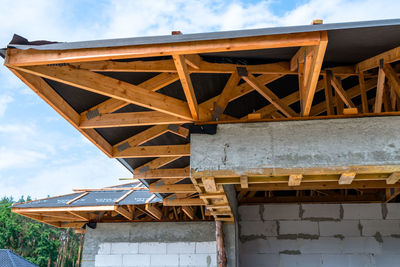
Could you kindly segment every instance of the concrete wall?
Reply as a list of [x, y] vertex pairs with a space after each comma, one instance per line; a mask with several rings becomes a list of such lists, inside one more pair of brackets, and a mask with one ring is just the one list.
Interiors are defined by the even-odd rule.
[[400, 117], [369, 117], [363, 118], [277, 122], [261, 123], [233, 124], [222, 124], [218, 126], [216, 135], [203, 135], [195, 134], [191, 135], [191, 168], [198, 171], [225, 169], [239, 171], [246, 171], [250, 168], [296, 168], [369, 165], [381, 165], [400, 164]]
[[305, 204], [301, 205], [295, 204], [239, 206], [240, 250], [240, 266], [269, 266], [273, 267], [302, 266], [312, 267], [316, 266], [349, 267], [366, 267], [375, 266], [379, 267], [394, 266], [400, 266], [400, 204], [395, 203], [391, 204]]
[[216, 256], [217, 251], [215, 237], [215, 222], [184, 222], [176, 223], [150, 222], [148, 223], [103, 223], [97, 224], [97, 229], [87, 229], [85, 236], [82, 263], [82, 267], [105, 266], [109, 267], [132, 266], [216, 266]]

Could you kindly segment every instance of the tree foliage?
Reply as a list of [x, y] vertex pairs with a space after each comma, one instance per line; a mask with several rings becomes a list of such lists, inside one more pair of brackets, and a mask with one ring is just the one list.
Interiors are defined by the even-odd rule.
[[[60, 229], [22, 216], [11, 212], [11, 206], [14, 202], [12, 198], [3, 197], [0, 201], [0, 248], [5, 249], [9, 249], [41, 267], [52, 266], [79, 266], [79, 254], [82, 243], [82, 236], [74, 233], [71, 229]], [[23, 197], [17, 202], [24, 202]], [[30, 200], [28, 196], [27, 201]]]

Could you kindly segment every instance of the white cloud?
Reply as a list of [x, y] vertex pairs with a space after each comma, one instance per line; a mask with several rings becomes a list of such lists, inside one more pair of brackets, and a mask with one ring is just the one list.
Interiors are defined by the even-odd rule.
[[11, 96], [7, 95], [0, 95], [0, 119], [3, 116], [7, 108], [7, 105], [13, 101], [13, 98]]

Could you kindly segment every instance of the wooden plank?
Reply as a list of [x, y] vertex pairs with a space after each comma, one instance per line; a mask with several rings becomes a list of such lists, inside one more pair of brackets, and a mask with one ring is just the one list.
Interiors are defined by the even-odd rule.
[[371, 58], [365, 60], [361, 62], [356, 65], [356, 69], [360, 72], [379, 67], [381, 59], [382, 61], [383, 59], [385, 63], [389, 63], [400, 60], [400, 46], [398, 47], [397, 47], [382, 53]]
[[[79, 88], [85, 90], [111, 97], [144, 107], [158, 111], [185, 119], [191, 120], [192, 118], [191, 114], [186, 102], [155, 92], [115, 79], [96, 73], [86, 70], [80, 69], [76, 69], [70, 66], [34, 66], [30, 67], [20, 68], [20, 70], [34, 74]], [[202, 118], [206, 118], [210, 112], [202, 109], [200, 112]]]
[[396, 198], [400, 193], [400, 188], [387, 188], [386, 191], [386, 199], [385, 203], [387, 203]]
[[190, 54], [192, 55], [185, 55], [184, 58], [186, 64], [194, 69], [200, 69], [200, 65], [202, 60], [200, 56], [195, 54]]
[[359, 81], [359, 85], [362, 105], [362, 109], [363, 113], [367, 113], [369, 112], [368, 101], [366, 92], [365, 83], [364, 72], [360, 72], [359, 77], [358, 75]]
[[12, 212], [17, 212], [15, 213], [24, 212], [32, 213], [39, 212], [58, 212], [67, 211], [65, 212], [74, 211], [107, 211], [114, 210], [114, 205], [109, 205], [105, 206], [92, 206], [72, 207], [63, 207], [43, 208], [18, 208], [12, 207]]
[[169, 131], [167, 125], [156, 125], [141, 132], [121, 142], [120, 142], [113, 146], [113, 155], [117, 155], [120, 150], [123, 150], [129, 147], [133, 147], [141, 145], [165, 133]]
[[383, 61], [382, 63], [380, 68], [379, 66], [378, 74], [377, 87], [375, 100], [374, 109], [374, 113], [378, 113], [382, 112], [383, 95], [384, 91], [385, 79], [385, 73], [383, 69]]
[[259, 82], [252, 74], [247, 74], [249, 75], [240, 77], [244, 80], [259, 93], [265, 98], [280, 111], [285, 115], [288, 117], [294, 117], [298, 116], [296, 112], [295, 112], [272, 92], [271, 90], [264, 85]]
[[116, 59], [148, 57], [182, 54], [193, 54], [219, 52], [225, 52], [245, 50], [264, 49], [286, 47], [308, 46], [320, 43], [320, 36], [319, 32], [309, 32], [307, 33], [296, 33], [234, 38], [197, 41], [155, 44], [115, 47], [109, 48], [92, 48], [68, 50], [37, 50], [29, 49], [25, 50], [13, 49], [7, 49], [6, 60], [5, 64], [17, 66], [39, 65], [48, 64], [93, 61]]
[[114, 158], [135, 158], [158, 157], [173, 157], [190, 156], [190, 144], [183, 145], [171, 145], [149, 146], [144, 146], [130, 147], [126, 149], [119, 152], [112, 156]]
[[83, 197], [87, 195], [88, 193], [89, 192], [85, 192], [80, 195], [66, 202], [66, 205], [69, 205], [77, 200], [78, 200]]
[[352, 101], [351, 99], [343, 88], [342, 85], [340, 78], [341, 77], [333, 77], [330, 79], [332, 87], [335, 89], [335, 94], [337, 94], [340, 98], [346, 105], [347, 107], [352, 108], [356, 108], [356, 107]]
[[227, 106], [232, 96], [233, 91], [237, 86], [238, 83], [240, 79], [236, 71], [232, 73], [229, 79], [221, 93], [217, 98], [217, 99], [214, 105], [212, 116], [212, 120], [219, 120], [221, 113], [222, 115]]
[[110, 144], [98, 133], [92, 129], [88, 129], [84, 130], [79, 128], [79, 123], [80, 117], [78, 113], [59, 95], [41, 78], [37, 76], [12, 69], [9, 69], [18, 77], [57, 112], [87, 138], [109, 157], [113, 156], [112, 155], [112, 148]]
[[163, 203], [164, 206], [203, 206], [205, 205], [204, 201], [198, 198], [180, 198], [172, 199], [164, 198]]
[[115, 206], [115, 209], [114, 209], [116, 212], [124, 217], [129, 220], [133, 220], [133, 213], [120, 206]]
[[193, 120], [199, 120], [199, 109], [197, 101], [192, 82], [191, 81], [190, 75], [185, 61], [185, 57], [182, 55], [173, 55], [173, 59], [179, 76], [184, 93], [186, 97], [189, 108], [193, 118]]
[[[179, 78], [177, 74], [171, 73], [162, 73], [158, 75], [147, 80], [143, 82], [138, 85], [140, 87], [154, 92], [178, 80]], [[87, 119], [86, 115], [88, 112], [96, 110], [100, 114], [104, 114], [111, 113], [125, 106], [131, 104], [129, 103], [115, 98], [111, 98], [93, 107], [88, 110], [81, 113], [81, 122]]]
[[149, 192], [154, 193], [195, 193], [197, 192], [193, 184], [182, 184], [164, 185], [154, 184], [150, 184], [149, 187]]
[[301, 184], [303, 177], [303, 175], [301, 174], [291, 174], [289, 177], [288, 186], [299, 186]]
[[299, 48], [295, 55], [291, 58], [290, 63], [290, 69], [291, 71], [295, 71], [298, 70], [299, 66], [299, 64], [304, 64], [305, 59], [306, 55], [314, 56], [313, 55], [313, 53], [316, 51], [311, 47], [304, 46]]
[[158, 111], [146, 111], [144, 112], [137, 112], [117, 113], [105, 114], [89, 119], [85, 118], [80, 124], [79, 127], [83, 129], [99, 128], [122, 127], [141, 126], [158, 125], [181, 124], [188, 123], [192, 121], [190, 120], [181, 118], [176, 116], [172, 116]]
[[217, 186], [216, 185], [214, 177], [203, 177], [202, 180], [203, 185], [206, 191], [209, 192], [217, 192], [218, 190]]
[[310, 68], [310, 73], [307, 80], [305, 88], [304, 107], [302, 111], [302, 116], [309, 116], [311, 109], [312, 104], [318, 81], [320, 74], [322, 64], [326, 49], [328, 40], [327, 32], [323, 31], [324, 32], [320, 32], [321, 36], [320, 44], [315, 47], [315, 50]]
[[80, 214], [80, 213], [75, 212], [71, 211], [69, 211], [69, 213], [78, 218], [79, 218], [79, 220], [89, 221], [89, 216]]
[[180, 156], [177, 156], [173, 157], [168, 157], [158, 158], [151, 161], [134, 169], [134, 174], [139, 173], [143, 173], [148, 171], [152, 169], [155, 169], [160, 168], [180, 158]]
[[240, 182], [241, 188], [248, 188], [248, 176], [244, 175], [241, 175], [240, 178]]
[[334, 115], [334, 107], [332, 90], [330, 78], [329, 76], [328, 78], [326, 74], [323, 78], [324, 78], [325, 99], [327, 115]]
[[116, 203], [114, 204], [117, 204], [123, 200], [135, 191], [136, 190], [130, 190], [127, 192], [114, 202]]
[[354, 172], [344, 172], [346, 173], [342, 173], [339, 179], [338, 183], [341, 185], [347, 185], [352, 183], [356, 175], [356, 173]]
[[393, 184], [397, 183], [400, 179], [400, 172], [396, 172], [392, 174], [387, 178], [386, 183], [389, 184]]
[[189, 166], [185, 168], [164, 169], [159, 169], [149, 170], [145, 172], [141, 173], [134, 173], [133, 179], [169, 179], [182, 178], [186, 178], [190, 177], [190, 171]]
[[346, 115], [353, 115], [358, 114], [358, 109], [356, 108], [344, 108], [343, 110], [343, 114]]

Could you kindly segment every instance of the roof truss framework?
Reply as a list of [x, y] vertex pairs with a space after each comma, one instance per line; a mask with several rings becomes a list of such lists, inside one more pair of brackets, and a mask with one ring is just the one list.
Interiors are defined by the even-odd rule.
[[[183, 207], [202, 205], [217, 219], [231, 220], [232, 216], [222, 185], [226, 182], [213, 175], [190, 177], [188, 166], [170, 167], [184, 158], [190, 156], [189, 132], [187, 124], [196, 123], [204, 124], [240, 121], [245, 122], [291, 119], [301, 119], [327, 115], [331, 117], [355, 116], [348, 108], [356, 109], [356, 116], [375, 115], [368, 112], [390, 115], [398, 115], [399, 99], [399, 87], [398, 68], [393, 64], [400, 59], [399, 46], [351, 66], [338, 66], [326, 68], [322, 66], [328, 43], [328, 37], [326, 31], [219, 40], [154, 45], [143, 45], [130, 47], [66, 50], [61, 51], [8, 49], [5, 65], [105, 153], [110, 157], [128, 159], [149, 157], [147, 162], [134, 167], [134, 177], [149, 181], [152, 192], [171, 194], [172, 198], [166, 198], [166, 203]], [[373, 183], [380, 188], [385, 188], [379, 178], [360, 181], [359, 173], [346, 180], [347, 185], [339, 183], [341, 176], [346, 177], [343, 173], [332, 174], [320, 171], [321, 180], [310, 182], [306, 173], [291, 173], [284, 177], [257, 178], [247, 175], [231, 178], [247, 192], [264, 185], [264, 190], [292, 189], [282, 184], [292, 181], [294, 189], [301, 190], [314, 187], [313, 183], [329, 182], [329, 188], [349, 188], [359, 183]], [[291, 60], [271, 63], [249, 64], [210, 62], [202, 54], [277, 48], [298, 47]], [[46, 80], [51, 80], [104, 96], [109, 98], [79, 113], [52, 88]], [[210, 74], [229, 75], [218, 94], [200, 101], [196, 94], [195, 75]], [[253, 94], [267, 103], [263, 107], [259, 107], [239, 116], [229, 115], [229, 106]], [[123, 127], [148, 127], [115, 143], [107, 142], [99, 130]], [[298, 88], [283, 96], [268, 86], [286, 77], [298, 77]], [[156, 73], [153, 77], [136, 84], [130, 83], [110, 77], [106, 73]], [[159, 144], [152, 142], [167, 134], [186, 140], [179, 143]], [[181, 89], [185, 98], [181, 99], [165, 91], [177, 82], [181, 84]], [[133, 104], [147, 110], [140, 111], [119, 112]], [[279, 186], [267, 188], [270, 182], [280, 178]], [[120, 209], [128, 218], [132, 212]], [[150, 58], [156, 56], [169, 56], [169, 58]], [[190, 209], [185, 208], [184, 213], [191, 214]], [[163, 185], [156, 184], [159, 179], [163, 181]], [[324, 96], [316, 98], [323, 90]], [[384, 105], [386, 95], [389, 103]], [[191, 184], [182, 184], [185, 179]], [[264, 182], [254, 182], [256, 178]], [[379, 172], [370, 174], [380, 176]], [[193, 198], [190, 194], [201, 196]], [[377, 92], [371, 97], [372, 90]], [[355, 85], [354, 78], [358, 81]]]

